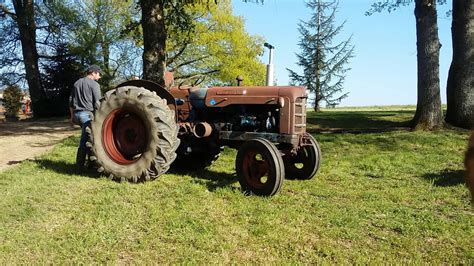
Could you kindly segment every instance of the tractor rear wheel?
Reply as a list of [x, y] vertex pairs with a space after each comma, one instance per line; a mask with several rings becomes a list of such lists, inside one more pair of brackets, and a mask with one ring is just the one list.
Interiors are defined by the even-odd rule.
[[131, 86], [124, 86], [108, 92], [104, 96], [101, 100], [93, 121], [91, 125], [91, 132], [88, 145], [91, 149], [91, 160], [95, 161], [99, 172], [103, 172], [113, 180], [120, 181], [140, 182], [156, 178], [167, 171], [176, 157], [176, 150], [179, 145], [177, 134], [178, 128], [175, 119], [175, 112], [168, 107], [165, 99], [161, 99], [156, 93], [145, 89]]
[[320, 166], [321, 158], [321, 151], [318, 142], [309, 134], [306, 135], [311, 145], [302, 146], [298, 151], [296, 155], [288, 154], [282, 157], [285, 164], [286, 178], [291, 179], [308, 180], [312, 178], [317, 172]]
[[236, 163], [236, 171], [239, 178], [239, 182], [244, 192], [248, 194], [254, 194], [260, 196], [271, 196], [275, 194], [280, 190], [285, 174], [284, 166], [280, 152], [273, 143], [265, 139], [258, 138], [246, 142], [241, 146], [237, 154]]

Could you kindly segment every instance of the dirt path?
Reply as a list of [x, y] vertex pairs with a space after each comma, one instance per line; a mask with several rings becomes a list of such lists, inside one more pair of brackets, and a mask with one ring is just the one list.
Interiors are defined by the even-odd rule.
[[70, 125], [68, 120], [64, 119], [63, 120], [45, 121], [41, 120], [35, 121], [1, 122], [0, 123], [0, 171], [2, 171], [13, 165], [17, 164], [26, 159], [32, 159], [36, 156], [40, 155], [52, 149], [53, 146], [65, 138], [74, 134], [80, 134], [80, 127]]

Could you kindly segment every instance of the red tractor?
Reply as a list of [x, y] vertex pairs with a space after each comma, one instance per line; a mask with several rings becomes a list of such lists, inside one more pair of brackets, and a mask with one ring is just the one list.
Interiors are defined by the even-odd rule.
[[103, 172], [112, 179], [122, 181], [139, 182], [154, 179], [168, 171], [171, 166], [181, 169], [191, 170], [202, 169], [208, 166], [217, 159], [224, 146], [238, 149], [235, 166], [240, 185], [245, 193], [270, 197], [278, 192], [284, 179], [311, 179], [316, 173], [320, 165], [321, 153], [318, 143], [306, 130], [306, 104], [307, 96], [304, 87], [290, 86], [265, 86], [257, 87], [247, 86], [202, 88], [188, 87], [172, 87], [169, 91], [150, 81], [140, 80], [132, 80], [121, 84], [105, 94], [101, 100], [92, 123], [88, 145], [91, 149], [90, 159], [97, 164], [99, 172]]

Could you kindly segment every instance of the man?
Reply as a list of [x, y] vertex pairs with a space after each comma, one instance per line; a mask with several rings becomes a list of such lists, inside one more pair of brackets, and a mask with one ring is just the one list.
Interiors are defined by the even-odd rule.
[[76, 169], [78, 173], [81, 173], [84, 169], [85, 160], [88, 153], [88, 148], [86, 147], [87, 137], [86, 129], [90, 124], [93, 118], [96, 104], [101, 98], [100, 86], [97, 82], [101, 76], [101, 69], [96, 65], [91, 65], [87, 71], [87, 76], [76, 81], [70, 97], [70, 108], [71, 122], [81, 125], [82, 131], [80, 142], [76, 158]]

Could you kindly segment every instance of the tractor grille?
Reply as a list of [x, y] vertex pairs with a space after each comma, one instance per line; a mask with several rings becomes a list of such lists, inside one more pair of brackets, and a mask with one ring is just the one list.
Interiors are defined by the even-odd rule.
[[306, 97], [301, 97], [296, 99], [295, 104], [295, 110], [294, 115], [295, 113], [294, 128], [294, 132], [297, 133], [304, 133], [306, 130]]

